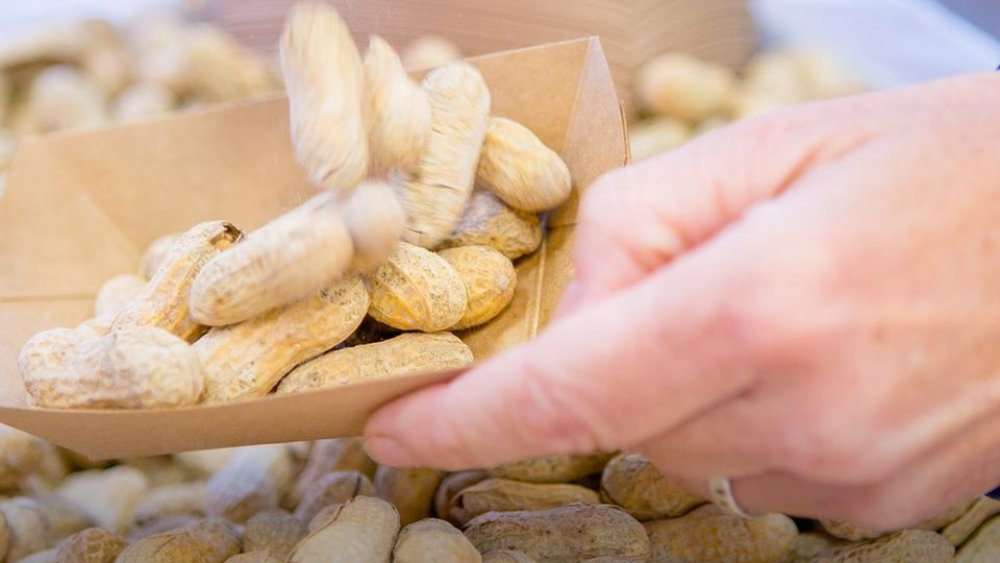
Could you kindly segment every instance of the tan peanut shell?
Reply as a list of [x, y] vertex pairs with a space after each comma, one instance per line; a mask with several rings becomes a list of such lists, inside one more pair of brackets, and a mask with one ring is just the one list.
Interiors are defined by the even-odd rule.
[[434, 495], [445, 475], [444, 471], [428, 468], [395, 468], [382, 465], [377, 470], [374, 483], [378, 496], [394, 505], [398, 511], [401, 524], [406, 525], [430, 516], [433, 507]]
[[419, 330], [425, 332], [435, 332], [449, 329], [462, 319], [468, 305], [468, 294], [459, 273], [445, 260], [436, 254], [421, 247], [401, 241], [386, 261], [369, 279], [371, 295], [370, 316], [377, 321], [400, 330]]
[[201, 399], [205, 386], [205, 375], [197, 356], [188, 343], [164, 330], [153, 327], [135, 326], [121, 329], [101, 338], [79, 337], [79, 333], [57, 329], [38, 334], [25, 344], [18, 363], [25, 389], [30, 399], [36, 406], [50, 408], [92, 408], [127, 409], [172, 407], [196, 404]]
[[283, 510], [269, 510], [260, 512], [250, 518], [246, 523], [243, 536], [243, 548], [245, 552], [265, 552], [280, 561], [286, 561], [294, 547], [307, 533], [306, 526], [291, 514]]
[[39, 498], [17, 497], [0, 503], [0, 514], [6, 524], [7, 538], [6, 561], [17, 561], [33, 553], [50, 548], [66, 537], [81, 530], [91, 527], [94, 523], [81, 508], [55, 495], [47, 495]]
[[381, 499], [361, 496], [337, 507], [329, 516], [323, 525], [310, 532], [293, 550], [289, 563], [354, 563], [360, 561], [376, 563], [388, 563], [400, 526], [399, 516], [394, 507]]
[[[120, 462], [136, 468], [144, 473], [151, 489], [158, 489], [163, 487], [184, 484], [196, 485], [201, 476], [191, 468], [178, 462], [171, 456], [156, 456], [154, 457], [130, 458], [121, 459]], [[189, 497], [194, 495], [188, 492]]]
[[174, 454], [173, 458], [181, 465], [189, 469], [199, 476], [205, 478], [210, 477], [225, 467], [232, 455], [240, 449], [236, 448], [216, 448], [218, 449], [201, 450], [186, 452], [181, 452]]
[[394, 547], [392, 559], [394, 563], [481, 563], [483, 557], [462, 533], [448, 522], [439, 519], [427, 518], [407, 525], [401, 531]]
[[792, 552], [783, 563], [810, 563], [817, 558], [845, 545], [847, 541], [830, 535], [822, 531], [811, 531], [798, 534], [795, 541]]
[[364, 318], [369, 304], [368, 294], [363, 282], [355, 277], [350, 277], [306, 299], [236, 325], [214, 328], [193, 346], [204, 367], [206, 376], [206, 401], [215, 402], [263, 396], [270, 392], [282, 377], [295, 366], [332, 348], [348, 337]]
[[472, 363], [474, 357], [467, 345], [451, 333], [405, 333], [385, 341], [331, 351], [296, 368], [285, 377], [278, 386], [277, 393], [288, 393], [419, 373], [425, 373], [463, 367]]
[[89, 77], [70, 65], [54, 65], [46, 68], [39, 73], [32, 82], [28, 91], [25, 119], [28, 131], [34, 133], [46, 133], [63, 130], [98, 126], [106, 124], [105, 97], [99, 86]]
[[242, 524], [262, 510], [271, 510], [279, 507], [279, 501], [293, 478], [294, 467], [286, 447], [280, 444], [244, 447], [233, 454], [226, 466], [207, 482], [205, 494], [205, 511], [209, 516], [225, 518], [231, 522]]
[[454, 62], [462, 58], [462, 53], [459, 47], [450, 40], [439, 35], [425, 34], [414, 39], [403, 48], [401, 54], [402, 63], [406, 69], [428, 69]]
[[65, 539], [57, 548], [55, 558], [56, 563], [113, 563], [120, 553], [127, 547], [128, 543], [125, 538], [100, 528], [88, 528], [72, 535]]
[[140, 263], [140, 274], [148, 280], [152, 278], [161, 265], [172, 248], [182, 235], [182, 233], [172, 233], [156, 238], [146, 249]]
[[559, 563], [573, 563], [597, 556], [612, 556], [623, 562], [645, 562], [650, 554], [650, 543], [641, 524], [619, 508], [607, 505], [588, 505], [574, 504], [548, 510], [488, 513], [471, 520], [465, 528], [465, 534], [481, 553], [499, 549], [508, 549], [521, 552], [539, 561]]
[[623, 508], [639, 521], [682, 516], [705, 501], [701, 498], [684, 490], [677, 481], [663, 475], [646, 457], [640, 454], [622, 454], [609, 461], [602, 472], [601, 483], [601, 497], [607, 501]]
[[168, 88], [161, 84], [153, 82], [140, 82], [130, 86], [117, 96], [110, 109], [111, 115], [114, 120], [120, 122], [126, 122], [165, 115], [173, 109], [177, 102], [175, 94]]
[[431, 128], [418, 170], [415, 174], [400, 176], [403, 207], [408, 219], [404, 237], [408, 242], [427, 248], [433, 248], [450, 235], [461, 216], [472, 190], [481, 148], [485, 137], [490, 103], [489, 91], [479, 71], [467, 63], [455, 63], [433, 70], [424, 78], [423, 86], [429, 97], [431, 112]]
[[251, 551], [235, 555], [227, 559], [225, 563], [283, 563], [287, 560], [276, 557], [267, 551], [261, 551]]
[[666, 117], [658, 117], [653, 119], [630, 125], [628, 135], [630, 153], [632, 162], [637, 162], [673, 149], [685, 143], [693, 134], [690, 125], [678, 119]]
[[99, 290], [95, 299], [94, 313], [96, 318], [106, 315], [116, 315], [122, 311], [127, 303], [145, 287], [147, 280], [135, 274], [123, 274], [114, 277], [105, 282]]
[[131, 544], [120, 554], [115, 563], [173, 563], [184, 561], [211, 563], [222, 563], [230, 557], [239, 553], [241, 548], [240, 541], [234, 530], [224, 521], [216, 519], [207, 519], [198, 521], [174, 530], [146, 537]]
[[976, 499], [966, 512], [953, 522], [947, 525], [941, 530], [941, 534], [953, 545], [958, 546], [964, 543], [984, 522], [1000, 513], [1000, 501], [984, 496]]
[[168, 516], [154, 520], [142, 526], [133, 527], [128, 533], [126, 537], [130, 543], [141, 539], [171, 531], [202, 521], [202, 517], [187, 515], [181, 516]]
[[468, 246], [446, 249], [438, 252], [458, 273], [466, 289], [468, 303], [464, 315], [451, 329], [456, 330], [463, 330], [483, 324], [494, 318], [507, 307], [513, 298], [517, 283], [517, 276], [512, 261], [499, 252], [487, 246]]
[[582, 486], [573, 484], [549, 484], [529, 483], [500, 479], [487, 479], [460, 491], [452, 500], [453, 509], [449, 513], [461, 515], [462, 524], [480, 515], [495, 511], [502, 512], [550, 509], [573, 503], [588, 504], [599, 504], [597, 492]]
[[477, 189], [472, 194], [466, 208], [453, 233], [441, 244], [441, 248], [481, 245], [492, 247], [512, 260], [533, 252], [540, 246], [543, 234], [540, 218], [536, 215], [515, 210], [487, 190]]
[[353, 256], [353, 246], [338, 203], [331, 192], [323, 192], [252, 232], [240, 244], [213, 258], [201, 269], [190, 290], [190, 314], [197, 322], [211, 326], [224, 326], [244, 321], [305, 298], [334, 283], [346, 273]]
[[[993, 517], [976, 530], [958, 550], [955, 559], [955, 563], [978, 563], [997, 560], [1000, 555], [1000, 517]], [[936, 540], [925, 534], [921, 538], [926, 538], [936, 544]], [[942, 553], [947, 551], [941, 548]]]
[[313, 183], [340, 194], [351, 191], [367, 174], [369, 157], [362, 98], [364, 82], [361, 58], [347, 27], [333, 7], [327, 4], [313, 1], [297, 3], [289, 10], [279, 45], [282, 73], [289, 101], [290, 129], [296, 156]]
[[358, 186], [352, 194], [343, 202], [342, 215], [353, 244], [353, 260], [351, 266], [352, 271], [368, 273], [375, 270], [393, 251], [402, 234], [405, 221], [405, 214], [392, 186], [382, 182], [365, 182]]
[[535, 457], [494, 467], [490, 472], [496, 477], [519, 481], [539, 483], [555, 483], [572, 481], [601, 472], [614, 453], [597, 453], [583, 455], [570, 455], [566, 454]]
[[752, 518], [746, 518], [728, 513], [712, 504], [696, 509], [683, 517], [651, 521], [644, 524], [649, 536], [652, 548], [651, 561], [736, 560], [759, 563], [779, 563], [792, 552], [798, 531], [793, 520], [781, 514], [769, 514]]
[[570, 196], [572, 185], [569, 169], [558, 154], [547, 146], [528, 128], [510, 119], [493, 116], [490, 120], [478, 165], [476, 180], [478, 185], [490, 190], [506, 203], [515, 209], [535, 213], [554, 209], [566, 201]]
[[732, 71], [720, 64], [704, 61], [685, 53], [668, 52], [655, 57], [642, 66], [637, 73], [635, 91], [638, 103], [643, 108], [655, 114], [676, 118], [691, 122], [699, 122], [722, 110], [736, 90], [736, 77]]
[[431, 112], [427, 93], [409, 78], [396, 52], [383, 38], [374, 35], [369, 38], [369, 44], [363, 60], [365, 111], [368, 122], [368, 139], [371, 169], [376, 173], [394, 168], [410, 171], [417, 171], [431, 126]]
[[521, 552], [503, 549], [489, 551], [483, 555], [483, 563], [536, 563], [536, 560]]
[[91, 520], [100, 527], [115, 533], [125, 533], [132, 523], [133, 511], [148, 490], [148, 481], [141, 471], [133, 467], [122, 465], [103, 470], [97, 469], [74, 473], [67, 478], [57, 490], [57, 494], [62, 498], [82, 508]]
[[484, 470], [466, 470], [447, 475], [442, 481], [435, 494], [434, 503], [434, 513], [436, 517], [447, 520], [453, 524], [459, 526], [470, 519], [463, 511], [454, 506], [452, 500], [463, 490], [489, 478], [489, 473]]
[[283, 503], [286, 507], [295, 508], [314, 483], [329, 473], [336, 471], [353, 471], [363, 474], [370, 479], [374, 477], [377, 465], [365, 452], [363, 440], [359, 438], [340, 438], [314, 441], [308, 454], [305, 464], [294, 485], [287, 494]]
[[[954, 546], [938, 533], [928, 530], [908, 529], [873, 540], [851, 544], [836, 549], [815, 559], [815, 563], [872, 563], [895, 562], [944, 563], [954, 561], [963, 562], [961, 555], [956, 558]], [[988, 561], [989, 559], [970, 559], [969, 561]]]
[[57, 548], [51, 548], [46, 550], [37, 552], [30, 555], [29, 556], [19, 560], [19, 563], [56, 563], [58, 559], [56, 559], [58, 552]]
[[165, 485], [149, 489], [133, 508], [131, 516], [132, 524], [136, 526], [142, 526], [161, 518], [172, 516], [187, 515], [199, 517], [204, 516], [205, 481], [194, 481]]
[[294, 515], [301, 522], [308, 523], [324, 508], [332, 504], [341, 504], [358, 496], [375, 496], [375, 489], [370, 479], [366, 476], [355, 471], [334, 471], [327, 474], [315, 481], [305, 493], [301, 501], [296, 508]]
[[[851, 541], [869, 540], [888, 535], [899, 530], [876, 530], [860, 527], [847, 522], [825, 519], [819, 519], [819, 523], [827, 533], [833, 536]], [[960, 503], [950, 507], [943, 512], [914, 525], [910, 528], [936, 531], [945, 527], [962, 517], [972, 506], [975, 500]]]
[[0, 424], [0, 480], [0, 490], [8, 490], [16, 488], [28, 475], [41, 471], [45, 458], [52, 449], [41, 439], [9, 426]]
[[193, 297], [193, 287], [202, 268], [216, 256], [227, 250], [242, 237], [242, 233], [231, 224], [219, 221], [200, 223], [183, 234], [171, 248], [160, 267], [146, 286], [126, 305], [112, 325], [112, 330], [116, 331], [135, 326], [151, 326], [166, 330], [190, 342], [198, 338], [205, 331], [200, 322], [193, 318], [189, 308], [189, 297]]

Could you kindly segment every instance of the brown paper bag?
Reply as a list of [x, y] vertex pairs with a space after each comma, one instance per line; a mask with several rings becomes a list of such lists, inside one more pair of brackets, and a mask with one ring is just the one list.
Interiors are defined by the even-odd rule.
[[[453, 377], [455, 373], [424, 374], [239, 402], [169, 410], [95, 411], [28, 409], [16, 364], [20, 347], [33, 333], [58, 326], [74, 326], [92, 315], [93, 299], [102, 282], [115, 274], [134, 271], [144, 247], [160, 234], [182, 230], [203, 220], [226, 219], [249, 231], [315, 193], [294, 159], [288, 129], [286, 100], [282, 97], [115, 128], [52, 137], [23, 144], [8, 173], [6, 195], [0, 199], [0, 421], [97, 459], [151, 455], [199, 449], [359, 435], [369, 414], [378, 406], [406, 392]], [[482, 72], [492, 92], [492, 113], [523, 122], [566, 159], [579, 192], [605, 171], [624, 164], [627, 152], [622, 114], [599, 41], [588, 38], [487, 56], [471, 60]], [[569, 256], [578, 197], [550, 216], [549, 231], [541, 249], [518, 265], [519, 283], [513, 303], [499, 318], [465, 336], [478, 360], [533, 337], [546, 322], [572, 272]]]

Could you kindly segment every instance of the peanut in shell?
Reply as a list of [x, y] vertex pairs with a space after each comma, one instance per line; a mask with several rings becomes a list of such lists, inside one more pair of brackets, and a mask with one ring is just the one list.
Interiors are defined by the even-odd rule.
[[417, 330], [425, 332], [436, 332], [449, 329], [461, 320], [466, 311], [468, 303], [468, 293], [460, 275], [445, 259], [426, 249], [401, 241], [386, 261], [368, 280], [371, 296], [369, 315], [378, 322], [400, 330]]
[[537, 215], [515, 210], [496, 197], [491, 191], [477, 188], [472, 194], [466, 208], [453, 233], [441, 243], [440, 248], [447, 248], [477, 245], [484, 245], [494, 248], [512, 260], [533, 252], [539, 248], [543, 235], [541, 221]]
[[517, 276], [512, 261], [499, 252], [487, 246], [467, 246], [440, 250], [437, 254], [445, 259], [458, 273], [466, 289], [468, 304], [464, 315], [451, 329], [456, 330], [463, 330], [484, 324], [500, 314], [510, 303], [513, 298], [517, 284]]

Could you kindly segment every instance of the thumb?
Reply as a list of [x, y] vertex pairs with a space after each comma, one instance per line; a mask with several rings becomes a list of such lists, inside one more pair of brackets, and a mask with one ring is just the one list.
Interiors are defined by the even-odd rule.
[[746, 389], [752, 379], [752, 363], [741, 359], [741, 346], [725, 331], [732, 330], [725, 320], [727, 300], [720, 297], [732, 293], [738, 280], [723, 270], [732, 264], [732, 250], [719, 249], [710, 253], [701, 251], [631, 287], [553, 322], [535, 340], [488, 360], [453, 381], [404, 396], [377, 411], [366, 426], [367, 449], [377, 460], [394, 466], [423, 465], [452, 469], [489, 466], [533, 455], [595, 451], [636, 444]]
[[865, 120], [843, 118], [848, 113], [855, 112], [856, 100], [847, 99], [779, 111], [709, 133], [676, 150], [605, 175], [587, 190], [581, 203], [574, 249], [575, 283], [559, 310], [560, 315], [632, 284], [683, 253], [703, 243], [744, 215], [753, 205], [775, 197], [812, 168], [834, 160], [867, 136], [867, 132], [848, 130], [865, 126]]

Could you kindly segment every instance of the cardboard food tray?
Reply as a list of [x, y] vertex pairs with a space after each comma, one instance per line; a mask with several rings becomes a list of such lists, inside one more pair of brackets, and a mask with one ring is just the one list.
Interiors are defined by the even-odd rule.
[[[93, 299], [101, 284], [113, 275], [135, 271], [143, 249], [158, 235], [181, 230], [206, 219], [226, 219], [245, 229], [253, 229], [315, 193], [294, 160], [288, 131], [286, 99], [282, 97], [115, 128], [52, 137], [23, 144], [7, 176], [7, 193], [0, 200], [0, 421], [96, 459], [152, 455], [209, 448], [360, 435], [368, 415], [378, 406], [406, 392], [452, 378], [457, 372], [412, 375], [333, 388], [230, 403], [166, 410], [53, 410], [28, 408], [16, 365], [20, 347], [33, 333], [53, 327], [75, 325], [92, 316]], [[579, 193], [602, 173], [626, 162], [627, 149], [621, 110], [598, 39], [582, 39], [474, 58], [492, 92], [492, 114], [520, 120], [566, 159]], [[572, 272], [569, 258], [578, 193], [550, 217], [546, 239], [538, 252], [518, 262], [518, 286], [511, 307], [486, 326], [461, 334], [479, 360], [534, 336], [546, 322]]]

